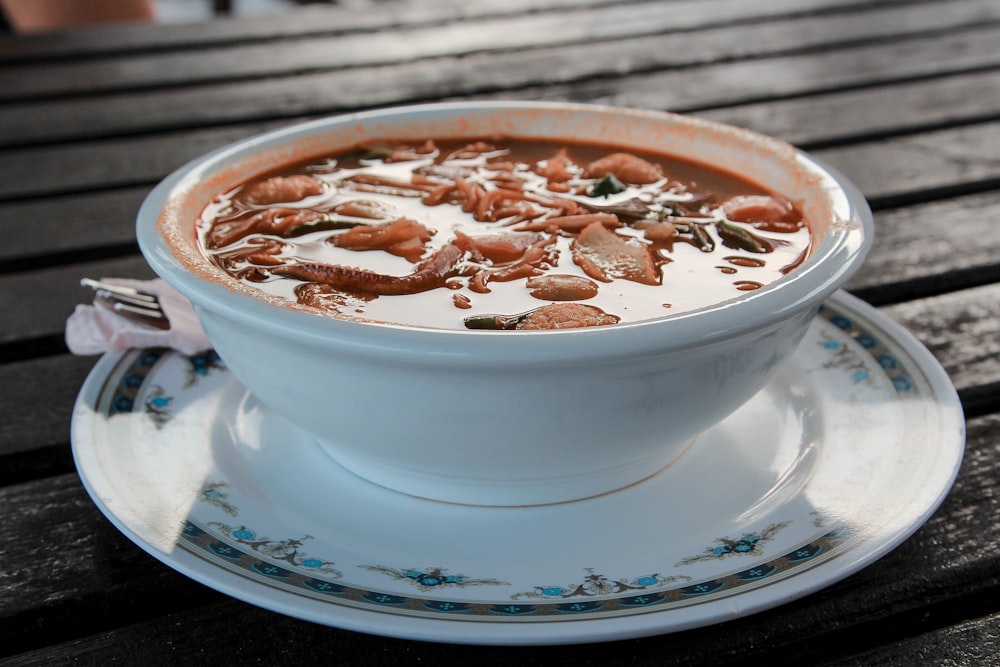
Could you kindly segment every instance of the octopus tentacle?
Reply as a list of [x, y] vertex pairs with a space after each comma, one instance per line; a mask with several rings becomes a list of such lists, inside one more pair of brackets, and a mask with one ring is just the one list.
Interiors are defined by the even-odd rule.
[[392, 295], [415, 294], [443, 286], [448, 278], [455, 275], [464, 256], [464, 252], [453, 244], [447, 244], [418, 266], [413, 273], [403, 276], [388, 275], [353, 267], [320, 263], [289, 264], [271, 269], [271, 273], [309, 282], [324, 284], [342, 291], [361, 294]]

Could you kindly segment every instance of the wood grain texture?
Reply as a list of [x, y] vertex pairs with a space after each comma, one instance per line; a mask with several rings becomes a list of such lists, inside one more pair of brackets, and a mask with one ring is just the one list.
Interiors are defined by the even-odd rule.
[[141, 184], [149, 188], [175, 169], [211, 150], [278, 126], [285, 126], [286, 122], [262, 122], [255, 125], [198, 129], [177, 133], [163, 133], [139, 137], [106, 140], [96, 145], [87, 142], [5, 151], [0, 162], [0, 177], [9, 179], [6, 184], [0, 183], [0, 199], [35, 198], [57, 194], [80, 194], [107, 189], [115, 190]]
[[[231, 46], [209, 59], [201, 51], [189, 49], [74, 62], [43, 63], [0, 69], [5, 85], [0, 94], [3, 101], [173, 86], [183, 86], [390, 64], [487, 52], [499, 55], [515, 49], [541, 49], [575, 44], [590, 48], [601, 42], [616, 42], [621, 53], [613, 63], [618, 68], [628, 61], [636, 68], [679, 66], [708, 61], [770, 54], [825, 45], [899, 38], [910, 34], [969, 27], [1000, 19], [1000, 8], [985, 0], [957, 0], [945, 15], [932, 5], [892, 6], [847, 14], [793, 16], [748, 30], [746, 26], [775, 11], [770, 3], [727, 3], [720, 7], [731, 27], [721, 27], [705, 13], [704, 7], [673, 3], [613, 4], [601, 7], [585, 6], [510, 16], [490, 16], [442, 25], [408, 27], [377, 32], [358, 32], [296, 39], [292, 48], [276, 50], [271, 40]], [[591, 56], [586, 63], [596, 68], [603, 59]], [[646, 48], [656, 42], [668, 48]], [[786, 4], [786, 12], [798, 9]]]
[[995, 282], [1000, 278], [1000, 234], [996, 230], [996, 221], [1000, 216], [1000, 191], [994, 191], [875, 212], [875, 238], [870, 257], [847, 285], [848, 289], [878, 305]]
[[913, 332], [942, 364], [959, 391], [978, 389], [992, 394], [994, 409], [1000, 408], [1000, 285], [991, 284], [985, 286], [925, 299], [910, 301], [886, 308], [885, 312]]
[[[971, 28], [934, 39], [878, 39], [854, 44], [854, 34], [877, 27], [883, 31], [894, 25], [891, 21], [866, 21], [852, 14], [848, 19], [819, 18], [807, 30], [796, 20], [751, 31], [741, 27], [714, 29], [710, 34], [687, 33], [551, 47], [516, 49], [398, 62], [389, 67], [363, 67], [315, 72], [289, 68], [279, 76], [243, 81], [221, 81], [212, 85], [129, 91], [127, 105], [114, 93], [81, 97], [70, 106], [58, 100], [17, 103], [0, 107], [0, 146], [18, 146], [29, 142], [87, 138], [176, 128], [191, 123], [231, 123], [267, 117], [286, 118], [445, 97], [485, 94], [550, 99], [554, 97], [638, 107], [685, 110], [755, 101], [766, 98], [820, 92], [863, 82], [872, 83], [997, 66], [1000, 56], [995, 47], [1000, 29]], [[830, 51], [820, 63], [809, 50], [823, 46]], [[798, 49], [807, 52], [797, 55], [781, 55]], [[844, 45], [845, 33], [853, 42]]]
[[145, 186], [110, 190], [0, 204], [0, 231], [6, 240], [0, 247], [0, 265], [9, 271], [12, 264], [27, 268], [35, 261], [43, 261], [48, 254], [71, 254], [77, 257], [84, 256], [89, 252], [98, 253], [109, 247], [118, 248], [131, 245], [137, 250], [135, 239], [135, 219], [140, 205], [150, 188]]
[[[39, 35], [17, 40], [0, 37], [0, 62], [28, 63], [47, 60], [66, 60], [82, 56], [91, 58], [153, 50], [173, 50], [308, 37], [314, 35], [370, 32], [404, 26], [418, 26], [529, 13], [572, 11], [618, 4], [629, 4], [638, 15], [651, 3], [635, 0], [503, 0], [439, 0], [429, 3], [418, 0], [394, 0], [367, 5], [362, 12], [353, 7], [326, 7], [319, 11], [300, 11], [281, 17], [281, 31], [275, 31], [274, 17], [249, 17], [232, 20], [181, 25], [118, 26], [100, 27], [55, 35]], [[674, 22], [678, 29], [690, 29], [710, 23], [738, 23], [752, 18], [761, 19], [786, 15], [864, 10], [872, 6], [899, 4], [900, 0], [773, 0], [767, 3], [746, 3], [739, 0], [673, 0]]]
[[886, 667], [910, 667], [914, 665], [940, 664], [941, 656], [954, 651], [959, 646], [964, 660], [953, 664], [974, 665], [993, 665], [1000, 650], [1000, 615], [992, 615], [983, 618], [971, 620], [948, 627], [924, 633], [903, 640], [890, 647], [881, 646], [854, 656], [825, 663], [831, 667], [845, 667], [869, 665], [880, 665]]
[[[70, 440], [70, 426], [73, 407], [83, 383], [96, 361], [97, 357], [75, 357], [65, 354], [7, 363], [0, 365], [0, 375], [4, 388], [0, 393], [0, 402], [4, 407], [4, 417], [0, 422], [0, 457], [20, 453], [38, 451], [40, 456], [46, 456], [51, 448], [67, 445]], [[30, 466], [22, 463], [22, 467], [44, 469], [42, 465]]]
[[10, 275], [0, 275], [0, 308], [6, 315], [0, 323], [0, 344], [19, 339], [50, 335], [60, 332], [76, 304], [92, 301], [93, 293], [89, 288], [80, 287], [81, 278], [125, 277], [147, 279], [155, 276], [141, 256], [133, 256], [99, 262], [71, 264], [33, 272], [21, 272]]
[[[710, 119], [752, 129], [809, 149], [883, 138], [890, 135], [901, 135], [953, 125], [996, 120], [1000, 106], [1000, 71], [989, 71], [938, 77], [880, 87], [813, 95], [773, 102], [750, 104], [700, 111], [697, 115]], [[900, 108], [906, 108], [906, 114], [900, 117]]]
[[502, 3], [486, 1], [442, 0], [432, 3], [402, 0], [380, 3], [359, 11], [353, 7], [325, 7], [316, 11], [300, 11], [280, 16], [281, 30], [275, 31], [275, 16], [242, 16], [220, 21], [209, 21], [176, 25], [164, 24], [121, 26], [98, 26], [55, 35], [35, 35], [18, 39], [0, 39], [0, 62], [30, 63], [42, 60], [66, 60], [82, 57], [95, 58], [157, 50], [187, 49], [304, 37], [319, 34], [341, 34], [359, 31], [368, 32], [396, 27], [441, 23], [449, 21], [542, 10], [572, 9], [607, 5], [609, 0], [512, 0]]
[[579, 102], [699, 113], [713, 108], [821, 94], [879, 85], [886, 86], [994, 67], [996, 51], [991, 47], [997, 37], [988, 26], [953, 41], [947, 36], [931, 40], [914, 40], [853, 46], [840, 51], [823, 52], [823, 58], [807, 53], [743, 61], [710, 64], [697, 68], [634, 73], [626, 77], [609, 76], [565, 84], [554, 81], [519, 89], [507, 88], [479, 97], [552, 100], [568, 99]]
[[[43, 643], [100, 632], [118, 623], [135, 622], [221, 599], [219, 595], [174, 572], [134, 546], [101, 515], [86, 494], [75, 474], [45, 479], [30, 485], [14, 485], [0, 491], [9, 518], [0, 529], [0, 554], [5, 565], [0, 576], [0, 586], [9, 593], [0, 603], [0, 655], [14, 654]], [[37, 534], [44, 527], [44, 538]]]
[[839, 170], [860, 187], [871, 204], [876, 208], [954, 195], [979, 189], [993, 189], [1000, 185], [1000, 156], [994, 148], [1000, 144], [1000, 122], [990, 122], [921, 133], [884, 141], [877, 141], [816, 151], [815, 154]]

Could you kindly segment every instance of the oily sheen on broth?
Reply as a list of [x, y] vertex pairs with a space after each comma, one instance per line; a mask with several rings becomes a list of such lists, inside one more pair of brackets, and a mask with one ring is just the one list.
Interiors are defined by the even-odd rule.
[[437, 328], [506, 330], [594, 326], [649, 319], [707, 306], [770, 283], [798, 266], [810, 250], [810, 231], [800, 212], [788, 201], [726, 171], [670, 156], [639, 153], [598, 145], [553, 143], [494, 137], [471, 141], [381, 142], [261, 175], [217, 197], [198, 220], [199, 243], [207, 256], [235, 279], [330, 316]]

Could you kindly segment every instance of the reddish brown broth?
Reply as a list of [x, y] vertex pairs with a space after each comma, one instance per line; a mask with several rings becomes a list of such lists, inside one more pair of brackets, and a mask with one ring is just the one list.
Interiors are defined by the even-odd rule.
[[595, 326], [647, 319], [710, 305], [771, 283], [798, 265], [809, 254], [810, 234], [801, 212], [785, 199], [732, 174], [691, 161], [600, 146], [493, 138], [476, 141], [385, 142], [264, 174], [220, 196], [203, 213], [198, 233], [204, 253], [231, 275], [265, 291], [331, 315], [430, 327], [514, 329]]

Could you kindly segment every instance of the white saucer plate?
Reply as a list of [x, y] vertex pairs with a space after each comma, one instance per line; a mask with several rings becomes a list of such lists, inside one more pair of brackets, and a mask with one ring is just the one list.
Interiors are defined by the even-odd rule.
[[[103, 356], [85, 383], [75, 408], [72, 432], [74, 455], [86, 488], [102, 512], [135, 543], [177, 571], [236, 598], [290, 616], [357, 631], [421, 640], [490, 644], [546, 644], [592, 642], [667, 633], [733, 619], [796, 599], [848, 576], [887, 553], [920, 527], [938, 506], [954, 481], [964, 449], [964, 423], [957, 395], [941, 366], [910, 334], [862, 302], [841, 292], [828, 302], [791, 360], [768, 386], [740, 410], [699, 437], [680, 460], [645, 481], [613, 493], [569, 503], [516, 509], [454, 505], [406, 496], [364, 481], [339, 466], [305, 433], [262, 407], [227, 371], [212, 351], [190, 357], [166, 350], [135, 350]], [[370, 405], [372, 429], [393, 416], [391, 405]], [[329, 401], [351, 391], [331, 377]], [[531, 438], [513, 423], [510, 438]], [[484, 384], [483, 400], [494, 400]]]

